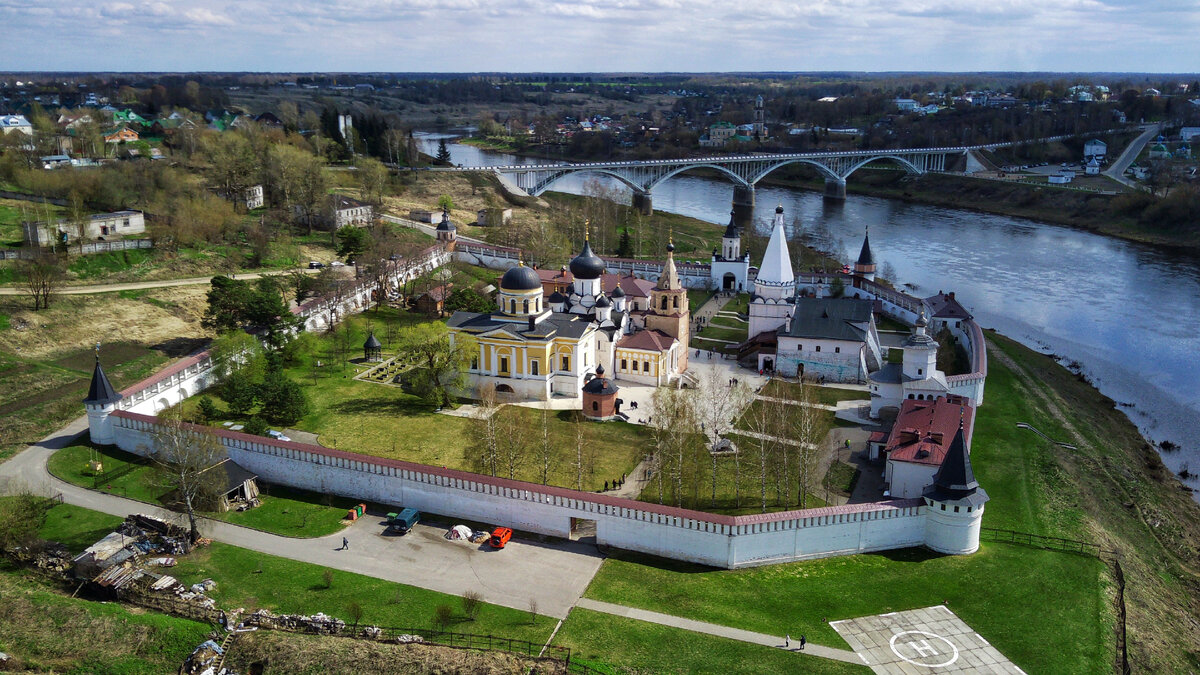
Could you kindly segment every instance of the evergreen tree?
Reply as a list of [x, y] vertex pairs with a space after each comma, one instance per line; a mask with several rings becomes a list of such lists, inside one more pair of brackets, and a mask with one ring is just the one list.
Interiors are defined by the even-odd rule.
[[436, 161], [441, 164], [451, 164], [451, 156], [445, 138], [439, 139], [438, 148], [436, 156]]
[[302, 388], [280, 371], [269, 372], [259, 388], [262, 415], [269, 421], [282, 424], [294, 423], [305, 415], [309, 410], [309, 402]]
[[256, 387], [249, 377], [240, 371], [235, 371], [226, 376], [222, 385], [221, 395], [228, 405], [229, 411], [235, 415], [246, 415], [254, 405], [256, 398]]
[[631, 258], [634, 254], [632, 240], [628, 228], [623, 228], [619, 241], [617, 256], [624, 258]]

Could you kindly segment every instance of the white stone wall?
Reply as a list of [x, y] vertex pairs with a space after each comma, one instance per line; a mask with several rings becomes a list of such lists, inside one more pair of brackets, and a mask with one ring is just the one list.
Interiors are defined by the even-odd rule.
[[[569, 537], [571, 517], [596, 521], [598, 543], [675, 559], [730, 568], [923, 545], [926, 537], [926, 506], [914, 501], [818, 509], [737, 518], [684, 510], [454, 471], [436, 471], [417, 465], [215, 430], [234, 461], [269, 482], [449, 516], [504, 525], [522, 531], [561, 537]], [[117, 445], [128, 452], [145, 455], [151, 447], [154, 419], [121, 414], [113, 418]], [[948, 536], [947, 543], [956, 543], [957, 529]]]
[[889, 490], [893, 499], [907, 499], [920, 498], [925, 487], [932, 484], [934, 475], [939, 467], [911, 462], [901, 461], [893, 461], [889, 459], [886, 465], [886, 481], [889, 485]]

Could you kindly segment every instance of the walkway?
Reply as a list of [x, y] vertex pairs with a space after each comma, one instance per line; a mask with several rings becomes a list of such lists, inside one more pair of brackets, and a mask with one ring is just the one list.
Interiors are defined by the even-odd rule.
[[[208, 284], [215, 275], [178, 279], [138, 282], [69, 286], [59, 287], [54, 294], [65, 295], [95, 294], [130, 290], [137, 290]], [[321, 270], [299, 269], [293, 269], [244, 274], [240, 273], [234, 275], [239, 280], [250, 280], [262, 277], [288, 274], [298, 271], [309, 274], [315, 274]], [[0, 287], [0, 295], [24, 295], [28, 292], [24, 288], [10, 287]]]
[[[447, 541], [442, 535], [455, 520], [419, 525], [405, 537], [384, 536], [384, 514], [370, 514], [338, 533], [321, 538], [301, 539], [276, 535], [215, 520], [202, 519], [201, 533], [219, 542], [263, 553], [454, 595], [475, 589], [486, 602], [526, 611], [534, 599], [541, 614], [563, 619], [588, 586], [603, 560], [594, 546], [570, 541], [533, 537], [515, 537], [503, 551], [461, 541]], [[153, 505], [75, 486], [53, 477], [46, 470], [46, 462], [55, 450], [67, 446], [88, 429], [86, 417], [81, 417], [0, 465], [0, 494], [28, 490], [42, 495], [62, 494], [64, 502], [121, 517], [134, 513], [144, 513], [177, 522], [181, 515]], [[351, 542], [349, 551], [338, 551], [344, 535]], [[337, 607], [312, 607], [312, 611], [337, 611]]]
[[[648, 611], [586, 598], [582, 598], [576, 603], [577, 607], [603, 613], [657, 624], [764, 646], [785, 649], [795, 652], [801, 651], [796, 643], [788, 647], [784, 646], [785, 638], [781, 636], [770, 635]], [[809, 643], [803, 651], [804, 654], [863, 666], [864, 662], [855, 652]], [[800, 636], [798, 632], [794, 640]]]
[[1106, 169], [1101, 173], [1127, 186], [1141, 190], [1146, 190], [1145, 186], [1130, 179], [1123, 175], [1125, 171], [1139, 155], [1142, 149], [1150, 139], [1156, 136], [1160, 132], [1161, 124], [1148, 125], [1138, 137], [1128, 144], [1119, 157]]

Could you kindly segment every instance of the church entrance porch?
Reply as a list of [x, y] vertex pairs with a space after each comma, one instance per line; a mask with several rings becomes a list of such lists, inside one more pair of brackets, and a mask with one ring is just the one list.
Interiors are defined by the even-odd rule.
[[722, 280], [722, 290], [728, 291], [737, 290], [737, 283], [735, 275], [731, 273], [726, 273]]

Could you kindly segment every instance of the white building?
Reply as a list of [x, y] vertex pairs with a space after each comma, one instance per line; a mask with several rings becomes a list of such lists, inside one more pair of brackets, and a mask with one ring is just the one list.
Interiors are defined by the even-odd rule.
[[969, 451], [974, 415], [974, 410], [964, 398], [954, 395], [929, 401], [905, 400], [888, 435], [883, 451], [886, 462], [884, 478], [891, 498], [920, 498], [926, 488], [932, 484], [935, 474], [944, 461], [960, 429], [963, 433], [963, 441]]
[[786, 326], [792, 311], [796, 285], [787, 244], [782, 206], [777, 206], [772, 232], [755, 283], [749, 306], [749, 320], [748, 335], [752, 339], [763, 333]]
[[1098, 175], [1100, 172], [1100, 164], [1095, 158], [1091, 158], [1087, 163], [1085, 167], [1085, 175]]
[[909, 98], [894, 98], [894, 103], [901, 112], [911, 112], [916, 110], [919, 104], [916, 100]]
[[748, 290], [749, 260], [749, 253], [743, 254], [740, 248], [741, 242], [740, 231], [731, 212], [730, 221], [722, 238], [722, 245], [719, 251], [714, 249], [710, 265], [710, 274], [713, 284], [713, 288], [723, 291], [743, 292]]
[[146, 231], [143, 213], [137, 211], [128, 210], [117, 212], [91, 215], [82, 223], [78, 224], [63, 220], [53, 224], [39, 223], [27, 223], [24, 227], [25, 242], [32, 246], [51, 246], [63, 243], [73, 244], [83, 240], [110, 240], [126, 236], [141, 234]]
[[1107, 146], [1105, 142], [1097, 139], [1090, 139], [1084, 143], [1083, 150], [1083, 157], [1084, 161], [1095, 159], [1100, 162], [1105, 161]]
[[871, 417], [878, 418], [882, 409], [890, 407], [899, 408], [903, 400], [932, 400], [951, 392], [944, 373], [936, 368], [938, 344], [934, 338], [927, 334], [928, 323], [923, 309], [911, 334], [900, 347], [903, 354], [901, 363], [890, 362], [869, 376], [871, 392]]
[[878, 369], [881, 359], [879, 341], [873, 316], [873, 304], [871, 300], [848, 298], [797, 298], [788, 324], [777, 331], [777, 354], [759, 353], [759, 367], [791, 377], [815, 377], [825, 381], [857, 383], [865, 381], [870, 371]]
[[374, 220], [374, 211], [372, 205], [341, 195], [332, 195], [330, 199], [330, 210], [329, 219], [335, 228], [351, 225], [359, 226], [372, 224]]
[[0, 129], [2, 129], [4, 134], [17, 132], [32, 136], [33, 131], [32, 126], [28, 119], [21, 115], [4, 115], [0, 117]]

